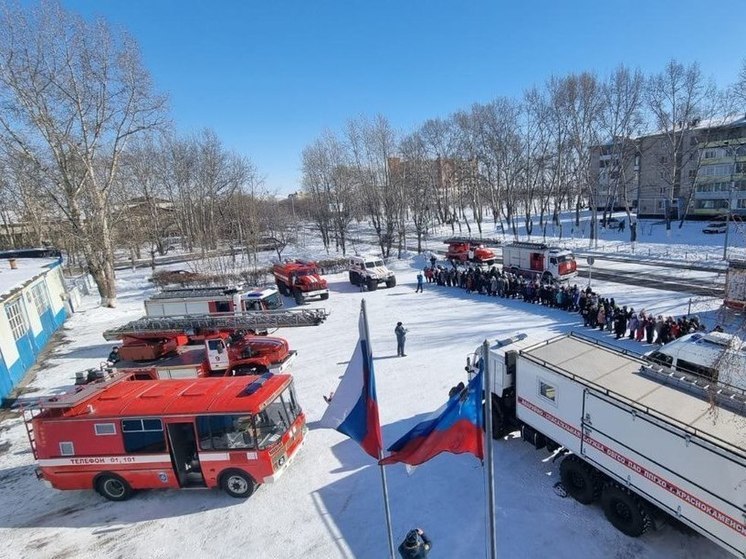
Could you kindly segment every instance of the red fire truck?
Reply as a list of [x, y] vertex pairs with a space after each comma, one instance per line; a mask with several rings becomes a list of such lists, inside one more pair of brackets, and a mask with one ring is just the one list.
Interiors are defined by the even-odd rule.
[[93, 489], [111, 501], [127, 500], [135, 490], [163, 488], [221, 488], [235, 498], [248, 498], [260, 484], [274, 482], [281, 476], [303, 443], [306, 430], [305, 417], [295, 395], [292, 376], [267, 374], [260, 376], [225, 379], [164, 380], [133, 380], [133, 375], [120, 377], [108, 382], [81, 387], [77, 392], [41, 401], [34, 407], [23, 410], [33, 456], [38, 460], [37, 476], [55, 489]]
[[282, 295], [293, 296], [297, 304], [302, 304], [306, 299], [318, 297], [322, 300], [328, 299], [329, 293], [326, 280], [322, 278], [319, 268], [315, 262], [301, 259], [297, 259], [273, 264], [273, 273], [277, 287]]
[[475, 239], [464, 237], [452, 237], [443, 242], [449, 245], [446, 254], [446, 259], [450, 261], [454, 264], [469, 262], [473, 262], [479, 264], [493, 264], [496, 260], [496, 254], [490, 249], [484, 246], [488, 244], [493, 245], [499, 245], [501, 241], [496, 239]]
[[260, 336], [223, 331], [218, 331], [197, 337], [197, 345], [189, 334], [174, 334], [167, 332], [143, 332], [122, 336], [123, 344], [119, 350], [120, 360], [114, 366], [118, 371], [128, 372], [146, 369], [155, 372], [157, 378], [185, 378], [219, 376], [242, 376], [269, 372], [277, 374], [287, 370], [296, 357], [296, 351], [290, 350], [286, 340], [278, 337]]

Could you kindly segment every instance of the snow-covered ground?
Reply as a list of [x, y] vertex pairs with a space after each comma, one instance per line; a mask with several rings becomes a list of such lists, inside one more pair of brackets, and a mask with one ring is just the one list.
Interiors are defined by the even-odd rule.
[[[496, 300], [455, 289], [425, 285], [425, 293], [414, 294], [415, 275], [426, 259], [410, 256], [392, 264], [399, 282], [396, 288], [361, 294], [349, 284], [345, 273], [328, 276], [331, 292], [330, 300], [312, 305], [330, 309], [328, 321], [317, 327], [286, 329], [280, 332], [299, 353], [293, 372], [299, 397], [307, 416], [309, 431], [304, 449], [276, 485], [262, 487], [247, 501], [238, 501], [218, 491], [146, 491], [123, 503], [110, 503], [91, 491], [58, 491], [47, 488], [34, 477], [34, 463], [20, 417], [9, 417], [0, 424], [0, 558], [140, 558], [226, 557], [259, 558], [380, 558], [388, 555], [379, 468], [356, 444], [335, 431], [322, 429], [317, 425], [326, 405], [321, 396], [336, 388], [357, 339], [356, 325], [361, 296], [367, 301], [384, 443], [391, 444], [425, 415], [445, 403], [449, 388], [465, 378], [465, 358], [482, 340], [521, 331], [538, 340], [583, 327], [578, 316], [517, 301]], [[494, 445], [499, 556], [510, 558], [724, 558], [728, 555], [704, 538], [683, 534], [668, 527], [635, 540], [622, 535], [606, 521], [599, 506], [584, 506], [554, 493], [559, 468], [551, 457], [512, 436]], [[432, 558], [466, 558], [486, 556], [485, 490], [482, 464], [470, 455], [442, 455], [416, 469], [410, 476], [400, 464], [387, 469], [395, 538], [400, 541], [413, 526], [423, 527], [434, 541]], [[58, 347], [30, 385], [36, 394], [57, 392], [71, 386], [75, 372], [100, 363], [112, 347], [100, 336], [105, 329], [142, 315], [142, 301], [152, 290], [145, 271], [119, 273], [120, 305], [116, 310], [97, 308], [93, 299], [65, 324], [66, 342]], [[674, 293], [594, 281], [594, 289], [625, 304], [666, 316], [687, 313], [688, 296]], [[401, 320], [409, 330], [406, 358], [396, 358], [393, 328]], [[712, 319], [721, 301], [696, 297], [695, 312]], [[643, 352], [649, 347], [626, 340], [619, 346]]]

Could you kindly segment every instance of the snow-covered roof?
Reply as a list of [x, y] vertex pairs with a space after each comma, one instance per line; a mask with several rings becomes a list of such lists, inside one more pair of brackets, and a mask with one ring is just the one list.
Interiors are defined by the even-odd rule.
[[[740, 113], [735, 115], [721, 116], [705, 119], [695, 119], [695, 121], [688, 123], [686, 127], [682, 126], [677, 126], [677, 130], [683, 128], [689, 131], [705, 130], [723, 128], [735, 128], [746, 127], [746, 115]], [[632, 138], [636, 140], [668, 134], [670, 130], [662, 129], [641, 134]]]
[[10, 262], [7, 258], [0, 259], [0, 302], [16, 292], [35, 279], [48, 271], [54, 265], [59, 262], [57, 258], [19, 258], [15, 260], [16, 264], [16, 269], [11, 269]]

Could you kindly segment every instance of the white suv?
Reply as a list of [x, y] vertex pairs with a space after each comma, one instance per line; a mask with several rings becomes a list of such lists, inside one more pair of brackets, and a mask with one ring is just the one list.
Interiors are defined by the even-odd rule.
[[394, 273], [387, 268], [381, 258], [376, 256], [353, 256], [349, 258], [349, 277], [351, 284], [356, 286], [365, 285], [369, 291], [376, 290], [379, 283], [385, 283], [388, 288], [396, 286], [396, 279]]

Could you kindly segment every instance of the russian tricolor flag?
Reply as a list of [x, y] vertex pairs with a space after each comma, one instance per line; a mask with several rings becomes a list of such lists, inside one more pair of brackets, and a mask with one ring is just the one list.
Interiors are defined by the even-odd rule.
[[322, 426], [338, 430], [358, 442], [367, 453], [377, 459], [381, 459], [383, 446], [376, 395], [372, 354], [370, 343], [367, 335], [366, 318], [362, 307], [359, 322], [359, 339], [347, 368], [321, 420]]
[[400, 462], [413, 466], [421, 464], [443, 452], [458, 453], [471, 453], [483, 460], [484, 455], [483, 444], [483, 416], [482, 397], [483, 373], [481, 369], [463, 391], [452, 396], [446, 404], [434, 412], [424, 421], [418, 424], [389, 448], [391, 454], [379, 462], [382, 466]]

